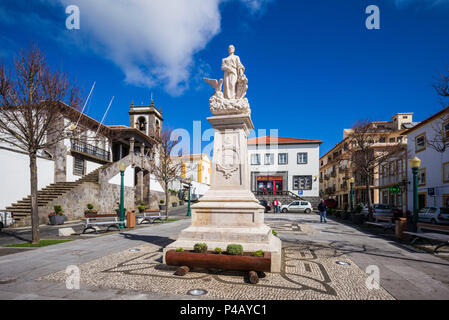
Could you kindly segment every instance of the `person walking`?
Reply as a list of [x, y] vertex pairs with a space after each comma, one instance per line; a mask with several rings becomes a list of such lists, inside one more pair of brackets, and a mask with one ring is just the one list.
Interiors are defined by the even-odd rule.
[[324, 199], [321, 199], [321, 201], [319, 205], [318, 204], [318, 209], [320, 213], [320, 223], [324, 222], [323, 221], [323, 219], [325, 223], [327, 223], [326, 216], [326, 211], [327, 207], [325, 202]]
[[278, 213], [282, 212], [281, 211], [281, 208], [282, 204], [278, 199], [277, 201], [278, 206], [277, 210], [278, 208]]

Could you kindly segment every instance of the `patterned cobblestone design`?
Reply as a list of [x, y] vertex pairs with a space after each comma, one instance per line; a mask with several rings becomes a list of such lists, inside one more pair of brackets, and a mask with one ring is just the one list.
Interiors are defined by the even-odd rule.
[[[384, 288], [369, 290], [365, 284], [368, 275], [343, 255], [332, 248], [301, 243], [283, 243], [282, 272], [278, 274], [269, 273], [256, 285], [249, 284], [245, 278], [246, 273], [242, 272], [213, 270], [194, 270], [183, 277], [174, 276], [175, 267], [167, 266], [162, 264], [162, 247], [150, 244], [137, 247], [142, 251], [136, 252], [125, 251], [98, 259], [79, 266], [81, 273], [81, 284], [99, 287], [179, 294], [186, 294], [188, 290], [199, 288], [207, 290], [209, 298], [224, 299], [260, 299], [265, 300], [282, 299], [363, 299], [394, 299]], [[37, 279], [64, 282], [67, 276], [64, 270], [57, 273], [45, 276]], [[337, 265], [336, 261], [344, 261], [351, 264], [347, 266]]]

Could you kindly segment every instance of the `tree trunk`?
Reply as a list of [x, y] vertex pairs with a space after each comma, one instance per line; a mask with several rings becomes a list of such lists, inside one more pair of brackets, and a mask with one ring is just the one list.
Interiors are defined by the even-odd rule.
[[37, 158], [36, 153], [29, 153], [30, 163], [30, 169], [31, 203], [31, 211], [32, 233], [32, 243], [37, 244], [40, 242], [39, 223], [37, 192]]
[[370, 177], [367, 177], [366, 187], [367, 197], [368, 213], [369, 221], [373, 221], [372, 206], [372, 202], [370, 188]]
[[168, 192], [168, 186], [166, 186], [165, 191], [166, 204], [165, 211], [166, 221], [168, 221], [168, 204], [169, 206], [168, 199], [169, 199]]

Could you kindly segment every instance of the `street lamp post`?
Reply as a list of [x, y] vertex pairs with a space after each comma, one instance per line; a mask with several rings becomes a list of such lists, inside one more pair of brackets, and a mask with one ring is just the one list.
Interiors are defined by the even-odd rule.
[[188, 192], [188, 208], [186, 216], [191, 216], [191, 182], [192, 182], [190, 178], [188, 180], [187, 178], [188, 187], [189, 185]]
[[419, 204], [418, 201], [418, 172], [421, 162], [421, 160], [415, 156], [413, 159], [409, 160], [409, 164], [411, 169], [412, 169], [413, 179], [413, 213], [412, 220], [413, 232], [417, 232], [418, 214], [418, 208]]
[[352, 214], [354, 209], [353, 198], [354, 192], [353, 188], [354, 184], [354, 179], [352, 176], [349, 180], [350, 186], [350, 209]]
[[124, 228], [124, 173], [126, 169], [126, 165], [122, 162], [119, 164], [119, 168], [121, 177], [120, 197], [120, 228]]

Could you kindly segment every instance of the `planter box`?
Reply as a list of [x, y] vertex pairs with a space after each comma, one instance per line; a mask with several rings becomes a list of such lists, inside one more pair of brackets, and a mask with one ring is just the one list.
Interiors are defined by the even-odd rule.
[[181, 206], [184, 205], [184, 201], [179, 201], [179, 205]]
[[176, 203], [172, 203], [172, 207], [177, 207], [178, 204]]
[[348, 213], [343, 212], [341, 215], [342, 219], [346, 220], [347, 219], [348, 219], [350, 214]]
[[159, 209], [161, 210], [165, 210], [166, 209], [166, 205], [159, 205]]
[[246, 253], [242, 256], [229, 255], [225, 254], [201, 253], [197, 253], [189, 251], [181, 252], [176, 252], [175, 250], [171, 250], [166, 253], [165, 259], [167, 265], [178, 266], [187, 266], [190, 268], [218, 269], [227, 270], [246, 271], [271, 272], [271, 253], [267, 252], [264, 253], [264, 257], [259, 257], [251, 256], [250, 253]]
[[65, 216], [63, 215], [60, 216], [57, 215], [49, 217], [50, 223], [52, 225], [60, 225], [64, 224], [65, 218]]

